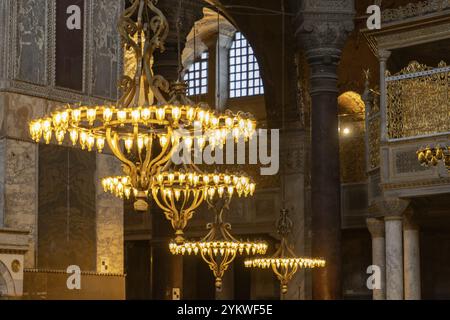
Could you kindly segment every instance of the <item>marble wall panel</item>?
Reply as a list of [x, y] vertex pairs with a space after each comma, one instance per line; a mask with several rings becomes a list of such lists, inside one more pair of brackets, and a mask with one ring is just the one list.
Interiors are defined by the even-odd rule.
[[95, 181], [96, 183], [96, 208], [97, 212], [96, 225], [97, 265], [97, 272], [118, 273], [123, 273], [124, 263], [124, 243], [123, 220], [123, 201], [108, 193], [105, 193], [101, 184], [101, 179], [108, 176], [117, 175], [122, 174], [120, 163], [115, 157], [109, 155], [97, 154], [97, 169]]
[[119, 77], [119, 68], [121, 56], [120, 52], [121, 46], [117, 30], [117, 25], [121, 11], [123, 10], [124, 2], [120, 0], [94, 0], [92, 16], [94, 17], [93, 21], [92, 30], [93, 35], [92, 39], [92, 73], [93, 77], [92, 81], [93, 85], [92, 91], [95, 96], [114, 99], [117, 97], [117, 84]]
[[95, 186], [94, 182], [96, 166], [95, 161], [95, 154], [72, 148], [40, 145], [39, 156], [39, 212], [38, 221], [39, 231], [38, 254], [38, 268], [64, 269], [73, 264], [78, 265], [84, 271], [96, 271], [96, 233]]
[[46, 58], [47, 8], [46, 1], [40, 0], [20, 0], [15, 2], [17, 13], [17, 30], [16, 49], [17, 51], [15, 65], [15, 77], [19, 80], [42, 85], [46, 85]]

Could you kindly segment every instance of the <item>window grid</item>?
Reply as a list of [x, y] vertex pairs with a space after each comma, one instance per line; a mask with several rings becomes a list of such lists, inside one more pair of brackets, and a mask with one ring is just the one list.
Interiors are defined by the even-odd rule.
[[200, 59], [197, 60], [189, 67], [184, 76], [184, 80], [188, 83], [188, 90], [187, 95], [190, 96], [201, 95], [207, 93], [208, 79], [208, 52], [201, 53]]
[[230, 98], [249, 96], [264, 94], [264, 89], [262, 80], [260, 74], [260, 69], [252, 48], [241, 32], [236, 32], [230, 51], [229, 66], [230, 86], [229, 90], [230, 94]]

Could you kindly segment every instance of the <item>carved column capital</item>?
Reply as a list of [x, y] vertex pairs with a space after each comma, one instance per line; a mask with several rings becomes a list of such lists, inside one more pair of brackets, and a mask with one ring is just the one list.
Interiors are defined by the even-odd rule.
[[403, 215], [405, 211], [408, 207], [410, 203], [410, 200], [403, 199], [397, 198], [385, 198], [376, 204], [380, 212], [385, 218], [385, 220], [391, 220], [402, 219]]
[[380, 61], [381, 62], [385, 62], [389, 59], [391, 55], [391, 51], [384, 49], [379, 49], [378, 52], [378, 57]]
[[337, 93], [337, 81], [336, 68], [339, 62], [342, 50], [349, 34], [354, 28], [354, 4], [353, 0], [342, 0], [338, 1], [330, 0], [307, 0], [302, 3], [299, 9], [295, 20], [297, 25], [296, 30], [296, 35], [299, 46], [305, 50], [306, 57], [311, 67], [311, 95], [323, 92]]
[[366, 222], [368, 229], [371, 234], [372, 238], [384, 238], [385, 236], [385, 224], [383, 220], [376, 218], [369, 218], [365, 220], [367, 221]]
[[301, 4], [296, 17], [297, 26], [296, 35], [300, 46], [306, 50], [307, 56], [333, 56], [341, 51], [349, 34], [354, 28], [354, 24], [353, 20], [355, 15], [354, 0], [306, 0]]

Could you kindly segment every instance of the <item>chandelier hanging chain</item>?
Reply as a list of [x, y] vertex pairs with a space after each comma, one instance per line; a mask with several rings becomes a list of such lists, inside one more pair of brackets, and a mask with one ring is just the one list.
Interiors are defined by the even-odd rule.
[[181, 82], [181, 75], [183, 71], [182, 59], [181, 46], [181, 39], [180, 37], [182, 25], [181, 13], [182, 11], [182, 1], [184, 0], [179, 0], [178, 5], [177, 20], [176, 24], [177, 36], [177, 46], [178, 64], [178, 68], [177, 72], [178, 72], [177, 76], [178, 82]]
[[[282, 22], [282, 26], [281, 30], [282, 34], [281, 41], [282, 41], [281, 50], [281, 63], [282, 65], [281, 72], [282, 102], [281, 100], [282, 108], [282, 134], [286, 136], [285, 111], [285, 53], [285, 13], [284, 0], [281, 0], [281, 10], [282, 14], [281, 16]], [[281, 181], [282, 207], [285, 208], [286, 204], [286, 188], [285, 183], [286, 165], [284, 157], [283, 158], [281, 174]]]

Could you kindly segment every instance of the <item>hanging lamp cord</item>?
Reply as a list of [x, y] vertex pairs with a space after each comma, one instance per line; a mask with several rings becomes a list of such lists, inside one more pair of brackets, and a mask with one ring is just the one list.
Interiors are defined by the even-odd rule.
[[181, 16], [182, 6], [182, 1], [184, 0], [179, 0], [178, 6], [177, 19], [176, 25], [177, 35], [177, 43], [178, 63], [178, 67], [177, 74], [178, 72], [177, 79], [179, 83], [181, 80], [181, 76], [183, 69], [182, 63], [181, 44], [181, 40], [180, 36], [182, 24]]
[[[282, 80], [281, 78], [282, 95], [281, 102], [282, 106], [281, 110], [282, 114], [282, 123], [281, 130], [283, 136], [285, 133], [285, 76], [285, 9], [284, 0], [281, 0], [282, 24], [282, 32], [281, 39], [282, 43], [281, 48], [282, 55], [281, 60], [282, 67], [281, 72]], [[286, 169], [285, 160], [283, 156], [281, 184], [282, 186], [282, 206], [285, 210], [286, 200], [286, 196], [285, 177]]]

